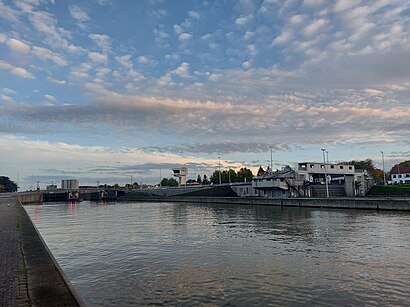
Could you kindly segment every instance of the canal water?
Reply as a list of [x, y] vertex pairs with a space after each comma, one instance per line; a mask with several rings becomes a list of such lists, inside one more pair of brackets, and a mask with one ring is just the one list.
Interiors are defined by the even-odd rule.
[[83, 202], [78, 204], [58, 203], [25, 207], [55, 257], [88, 306], [192, 305], [261, 306], [301, 306], [340, 306], [355, 305], [378, 306], [382, 305], [401, 306], [410, 304], [410, 213], [288, 208], [260, 206], [207, 205], [172, 203], [105, 203]]

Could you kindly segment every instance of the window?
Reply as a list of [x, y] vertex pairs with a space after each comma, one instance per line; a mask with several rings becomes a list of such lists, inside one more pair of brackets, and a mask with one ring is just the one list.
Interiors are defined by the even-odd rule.
[[406, 174], [405, 177], [410, 177], [410, 174]]
[[353, 167], [349, 166], [349, 170], [352, 170], [352, 168]]
[[310, 168], [314, 168], [314, 164], [310, 164]]
[[396, 178], [396, 175], [393, 175], [393, 178]]
[[319, 166], [323, 169], [324, 167], [324, 165]]
[[343, 169], [343, 166], [340, 166], [340, 169]]
[[402, 175], [400, 174], [399, 173], [398, 178], [402, 178]]
[[334, 165], [329, 166], [332, 168], [330, 169], [334, 169]]

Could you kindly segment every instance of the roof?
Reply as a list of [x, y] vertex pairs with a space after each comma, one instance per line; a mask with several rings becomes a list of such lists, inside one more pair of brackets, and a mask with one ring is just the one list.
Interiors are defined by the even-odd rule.
[[410, 166], [403, 166], [397, 167], [399, 166], [395, 166], [391, 169], [390, 173], [393, 174], [397, 174], [410, 173]]

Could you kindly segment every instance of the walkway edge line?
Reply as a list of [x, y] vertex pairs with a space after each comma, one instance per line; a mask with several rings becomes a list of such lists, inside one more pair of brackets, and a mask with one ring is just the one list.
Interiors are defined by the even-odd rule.
[[81, 297], [77, 292], [72, 284], [64, 272], [61, 268], [57, 261], [45, 242], [37, 228], [33, 222], [31, 218], [27, 213], [24, 207], [19, 199], [17, 197], [20, 207], [20, 208], [29, 218], [29, 220], [34, 229], [36, 233], [40, 239], [43, 245], [54, 265], [70, 291], [76, 300], [79, 306], [81, 307], [85, 307], [87, 306], [84, 301]]

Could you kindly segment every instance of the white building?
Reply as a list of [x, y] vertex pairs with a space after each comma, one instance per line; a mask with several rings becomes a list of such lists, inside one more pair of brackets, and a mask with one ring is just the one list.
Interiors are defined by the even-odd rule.
[[178, 186], [186, 186], [186, 178], [188, 174], [188, 169], [185, 167], [181, 167], [183, 168], [179, 168], [173, 169], [174, 177], [177, 177], [178, 179]]
[[396, 165], [396, 166], [393, 167], [390, 172], [392, 184], [410, 184], [410, 166], [404, 166], [400, 167]]
[[77, 190], [79, 186], [79, 181], [76, 179], [69, 179], [65, 180], [62, 180], [61, 189], [68, 190]]

